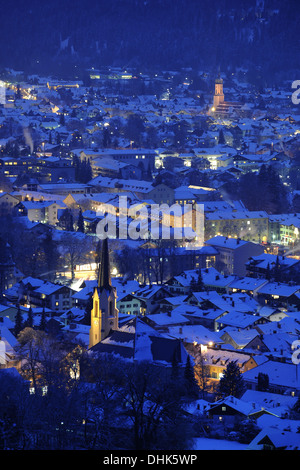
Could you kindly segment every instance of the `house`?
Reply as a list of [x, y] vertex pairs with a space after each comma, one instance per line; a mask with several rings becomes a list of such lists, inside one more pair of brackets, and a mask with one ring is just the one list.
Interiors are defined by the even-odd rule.
[[175, 358], [180, 367], [185, 366], [188, 355], [180, 340], [176, 338], [173, 338], [168, 335], [164, 335], [147, 324], [145, 318], [135, 317], [127, 322], [121, 327], [113, 331], [103, 340], [90, 348], [90, 352], [101, 353], [108, 353], [133, 362], [139, 362], [146, 361], [153, 365], [167, 367], [171, 367]]
[[20, 202], [17, 198], [6, 192], [1, 192], [0, 195], [0, 217], [6, 216], [13, 213], [14, 207]]
[[16, 365], [16, 352], [15, 347], [19, 344], [16, 338], [11, 331], [14, 326], [14, 322], [9, 319], [10, 318], [0, 317], [0, 369], [5, 368], [12, 367]]
[[293, 397], [289, 395], [278, 394], [265, 391], [260, 391], [247, 389], [244, 393], [240, 399], [249, 403], [254, 403], [265, 409], [269, 411], [280, 418], [287, 418], [298, 399], [297, 397]]
[[94, 289], [97, 285], [97, 280], [84, 280], [84, 282], [83, 282], [78, 290], [74, 287], [75, 292], [72, 296], [72, 297], [74, 301], [74, 306], [78, 307], [79, 308], [85, 308], [87, 305], [93, 293]]
[[225, 327], [220, 333], [220, 338], [227, 344], [231, 345], [235, 349], [248, 349], [248, 344], [256, 337], [260, 336], [259, 332], [255, 328], [249, 329], [241, 329], [234, 327]]
[[250, 255], [248, 260], [246, 261], [245, 266], [247, 274], [251, 277], [262, 278], [276, 278], [276, 276], [284, 275], [289, 276], [289, 274], [296, 272], [296, 273], [300, 273], [300, 262], [298, 259], [286, 256], [279, 256], [268, 253], [262, 253], [255, 255]]
[[201, 349], [205, 349], [202, 347], [217, 347], [222, 346], [223, 342], [216, 333], [212, 331], [200, 324], [193, 324], [174, 325], [170, 324], [168, 327], [168, 331], [170, 335], [182, 340], [186, 348], [189, 352], [189, 346], [193, 345], [194, 346], [200, 345]]
[[144, 314], [151, 314], [159, 308], [160, 302], [163, 299], [170, 296], [168, 289], [163, 286], [157, 285], [150, 285], [136, 290], [133, 295], [135, 299], [139, 299], [144, 302], [145, 308]]
[[205, 245], [211, 246], [217, 250], [219, 254], [216, 258], [216, 264], [220, 271], [226, 274], [234, 274], [240, 276], [246, 276], [246, 269], [245, 264], [251, 256], [258, 256], [264, 252], [264, 248], [259, 244], [237, 238], [232, 238], [218, 235], [205, 241]]
[[76, 323], [76, 324], [80, 323], [84, 320], [85, 314], [85, 310], [77, 307], [73, 307], [71, 308], [66, 310], [59, 318], [65, 322], [65, 326], [72, 325], [70, 324]]
[[142, 169], [139, 167], [132, 164], [127, 163], [119, 161], [115, 159], [102, 157], [97, 157], [99, 158], [92, 159], [91, 164], [93, 175], [93, 179], [100, 175], [101, 176], [106, 176], [112, 178], [133, 179], [141, 179], [142, 175]]
[[147, 314], [147, 303], [143, 298], [139, 298], [137, 295], [129, 293], [130, 294], [125, 294], [124, 296], [120, 296], [118, 297], [117, 306], [118, 309], [121, 314], [134, 315], [143, 315]]
[[19, 283], [14, 285], [14, 290], [17, 294], [17, 300], [21, 303], [27, 304], [26, 303], [30, 304], [30, 296], [33, 291], [44, 283], [44, 281], [40, 279], [31, 277], [32, 276], [28, 276], [28, 277], [23, 278]]
[[94, 159], [103, 158], [116, 161], [143, 168], [144, 171], [149, 169], [154, 170], [155, 160], [157, 156], [157, 152], [155, 150], [147, 149], [102, 149], [94, 152], [89, 150], [82, 150], [78, 153], [81, 160], [90, 159], [92, 166]]
[[[67, 322], [67, 324], [62, 324], [63, 320], [65, 320], [65, 316], [64, 318], [59, 317], [59, 324], [55, 326], [55, 329], [63, 332], [66, 338], [68, 338], [73, 344], [75, 343], [84, 345], [87, 350], [89, 346], [89, 334], [90, 326], [85, 324], [73, 321]], [[52, 318], [47, 324], [47, 328], [51, 327], [51, 322], [55, 320]]]
[[69, 309], [73, 306], [73, 301], [72, 297], [74, 293], [74, 290], [67, 286], [60, 284], [56, 284], [39, 279], [30, 277], [28, 277], [21, 280], [18, 286], [18, 297], [20, 302], [30, 305], [33, 307], [44, 307], [54, 312], [63, 311]]
[[284, 245], [288, 245], [299, 241], [300, 219], [300, 213], [294, 214], [269, 214], [270, 239], [275, 240]]
[[274, 307], [283, 307], [287, 308], [292, 305], [298, 305], [299, 301], [298, 294], [300, 291], [300, 285], [289, 285], [282, 283], [273, 282], [269, 282], [265, 284], [257, 289], [257, 300], [262, 304]]
[[161, 301], [170, 296], [168, 290], [161, 286], [155, 285], [156, 286], [151, 285], [149, 286], [137, 289], [134, 293], [128, 293], [122, 296], [119, 295], [117, 304], [118, 308], [121, 313], [126, 313], [130, 315], [148, 315], [155, 312], [159, 307]]
[[30, 294], [30, 302], [33, 306], [40, 307], [44, 306], [55, 312], [61, 312], [65, 310], [70, 309], [73, 305], [73, 301], [72, 296], [74, 291], [67, 286], [59, 284], [54, 284], [50, 282], [45, 282], [36, 289], [34, 289]]
[[228, 291], [233, 293], [237, 292], [246, 293], [254, 297], [254, 299], [257, 295], [257, 292], [259, 288], [264, 286], [265, 285], [269, 282], [267, 279], [261, 278], [255, 278], [247, 276], [243, 276], [233, 280], [228, 287]]
[[[193, 269], [191, 270], [186, 270], [177, 275], [173, 276], [165, 282], [165, 286], [166, 285], [170, 293], [176, 295], [180, 295], [189, 294], [192, 287], [191, 283], [197, 279], [199, 274], [199, 269]], [[205, 289], [210, 290], [215, 290], [218, 292], [226, 292], [227, 288], [235, 278], [235, 276], [231, 276], [223, 275], [213, 267], [201, 269], [201, 275]]]
[[187, 299], [187, 295], [178, 295], [180, 296], [165, 297], [159, 300], [159, 311], [163, 313], [172, 311], [174, 308], [180, 305]]
[[57, 225], [59, 218], [59, 210], [66, 208], [65, 204], [61, 202], [51, 201], [24, 201], [16, 205], [15, 209], [17, 215], [22, 216], [27, 216], [29, 220], [33, 222], [37, 222], [46, 223], [52, 225]]
[[0, 304], [0, 322], [1, 322], [3, 318], [7, 318], [11, 321], [14, 321], [15, 316], [17, 312], [17, 307], [9, 304], [7, 305]]
[[267, 375], [269, 379], [269, 391], [274, 393], [285, 394], [293, 396], [300, 396], [300, 388], [299, 365], [291, 363], [268, 360], [252, 369], [247, 371], [243, 375], [243, 377], [247, 387], [252, 390], [257, 390], [258, 380], [258, 374], [262, 373]]
[[264, 334], [256, 335], [247, 345], [247, 350], [255, 349], [263, 354], [267, 357], [271, 357], [274, 359], [286, 361], [290, 360], [291, 357], [292, 343], [298, 339], [298, 335], [293, 335], [289, 333], [277, 333], [275, 330], [275, 333]]
[[263, 211], [231, 210], [219, 210], [221, 211], [207, 212], [205, 214], [205, 233], [207, 233], [209, 239], [212, 235], [216, 236], [220, 235], [226, 237], [230, 237], [256, 243], [266, 243], [269, 239], [269, 221], [268, 214]]
[[168, 314], [172, 317], [179, 314], [185, 317], [191, 325], [202, 325], [212, 331], [217, 331], [217, 323], [219, 318], [224, 315], [224, 311], [220, 309], [214, 308], [204, 308], [186, 303], [184, 303], [176, 307]]
[[249, 313], [253, 313], [257, 311], [259, 304], [252, 298], [246, 294], [220, 294], [215, 291], [210, 290], [210, 291], [195, 292], [191, 292], [186, 299], [186, 302], [192, 305], [197, 305], [203, 307], [204, 309], [209, 308], [219, 309], [225, 312], [233, 311], [234, 312]]
[[255, 404], [237, 398], [230, 395], [211, 404], [206, 412], [207, 415], [216, 423], [221, 423], [229, 428], [233, 427], [243, 420], [247, 419], [252, 414], [261, 410], [261, 408]]
[[299, 433], [287, 430], [274, 429], [274, 427], [268, 427], [262, 429], [258, 434], [250, 443], [247, 448], [247, 450], [299, 450], [300, 447], [299, 442]]
[[[257, 367], [257, 363], [252, 355], [244, 352], [239, 351], [222, 349], [212, 347], [208, 347], [202, 352], [201, 352], [207, 372], [207, 375], [211, 384], [219, 382], [220, 379], [223, 375], [229, 363], [233, 362], [238, 365], [239, 369], [242, 374]], [[195, 354], [199, 350], [198, 346], [195, 347]]]
[[205, 289], [215, 291], [219, 293], [224, 293], [228, 292], [228, 288], [235, 279], [237, 277], [234, 275], [221, 274], [217, 269], [212, 266], [201, 271], [204, 285], [205, 285]]
[[268, 320], [260, 317], [254, 314], [244, 313], [236, 311], [230, 311], [225, 313], [217, 319], [216, 324], [217, 330], [221, 330], [225, 327], [231, 327], [244, 329], [248, 329], [252, 328], [256, 325], [267, 322]]
[[268, 322], [268, 323], [257, 325], [256, 328], [259, 333], [263, 335], [270, 334], [274, 334], [272, 335], [278, 334], [287, 333], [291, 335], [300, 335], [300, 320], [298, 312], [287, 312], [287, 315], [280, 319]]
[[163, 183], [156, 185], [149, 181], [133, 179], [112, 178], [101, 176], [99, 176], [90, 181], [90, 184], [98, 191], [104, 192], [117, 193], [121, 195], [125, 192], [129, 192], [134, 194], [136, 198], [144, 200], [151, 200], [158, 204], [165, 203], [171, 205], [174, 203], [174, 190]]
[[147, 315], [146, 320], [147, 324], [154, 328], [158, 331], [164, 333], [168, 333], [174, 326], [179, 327], [179, 332], [182, 331], [182, 327], [189, 324], [190, 322], [188, 318], [179, 312], [171, 312], [173, 313], [167, 312], [169, 313], [156, 313], [149, 315]]

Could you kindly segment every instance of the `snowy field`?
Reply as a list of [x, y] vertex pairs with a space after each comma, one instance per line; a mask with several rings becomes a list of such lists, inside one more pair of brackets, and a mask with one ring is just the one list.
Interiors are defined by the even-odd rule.
[[247, 446], [247, 444], [242, 444], [238, 442], [234, 441], [222, 440], [216, 439], [202, 438], [198, 438], [194, 440], [194, 446], [192, 450], [242, 450], [246, 450]]

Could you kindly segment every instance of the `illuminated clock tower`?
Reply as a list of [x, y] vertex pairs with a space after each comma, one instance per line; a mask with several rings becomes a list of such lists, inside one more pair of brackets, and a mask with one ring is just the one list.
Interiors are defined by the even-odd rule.
[[89, 334], [89, 349], [101, 341], [108, 336], [110, 330], [116, 330], [118, 327], [118, 310], [116, 307], [116, 300], [117, 296], [116, 289], [112, 286], [111, 282], [109, 258], [108, 244], [108, 240], [104, 239], [102, 243], [101, 259], [99, 268], [98, 283], [97, 287], [94, 289], [93, 298], [93, 307], [91, 311], [91, 326]]
[[213, 106], [215, 109], [219, 106], [218, 105], [224, 102], [223, 83], [223, 81], [220, 77], [215, 80], [215, 90], [213, 104]]

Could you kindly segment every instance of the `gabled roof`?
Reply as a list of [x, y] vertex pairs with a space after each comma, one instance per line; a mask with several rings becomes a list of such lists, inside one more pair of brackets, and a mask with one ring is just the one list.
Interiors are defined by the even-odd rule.
[[120, 328], [111, 332], [111, 334], [102, 341], [95, 345], [90, 351], [94, 351], [113, 354], [136, 362], [147, 361], [156, 364], [166, 366], [172, 366], [174, 356], [179, 364], [185, 365], [187, 357], [187, 353], [182, 345], [181, 341], [168, 335], [163, 335], [147, 324], [145, 319], [135, 317], [127, 322]]
[[230, 408], [240, 414], [247, 416], [252, 412], [256, 410], [256, 412], [258, 407], [257, 407], [252, 404], [242, 400], [230, 395], [222, 399], [215, 402], [210, 405], [209, 412], [213, 411], [221, 406], [225, 406]]
[[299, 450], [300, 447], [299, 442], [299, 434], [294, 432], [275, 429], [273, 427], [269, 427], [261, 430], [258, 434], [252, 441], [247, 448], [248, 449], [259, 450], [263, 448], [263, 444], [273, 445], [275, 449], [294, 450]]
[[243, 376], [245, 380], [253, 382], [257, 381], [259, 372], [267, 374], [269, 377], [269, 381], [270, 385], [275, 385], [287, 388], [295, 389], [300, 390], [300, 378], [298, 373], [297, 375], [297, 365], [292, 363], [284, 363], [277, 361], [273, 361], [269, 360], [258, 366], [248, 371], [244, 372]]
[[214, 246], [220, 248], [221, 248], [225, 247], [233, 250], [238, 248], [250, 242], [243, 240], [230, 237], [220, 236], [216, 236], [212, 238], [211, 238], [205, 242], [205, 244]]
[[220, 337], [225, 340], [226, 334], [236, 343], [236, 345], [242, 348], [246, 347], [250, 341], [252, 341], [255, 337], [259, 336], [259, 332], [255, 329], [251, 329], [247, 330], [243, 329], [241, 330], [238, 328], [234, 327], [230, 327], [226, 328], [226, 327], [220, 331]]
[[290, 286], [286, 284], [281, 283], [269, 282], [269, 283], [260, 287], [257, 291], [259, 294], [270, 295], [278, 295], [278, 296], [287, 298], [300, 291], [300, 285], [292, 286]]

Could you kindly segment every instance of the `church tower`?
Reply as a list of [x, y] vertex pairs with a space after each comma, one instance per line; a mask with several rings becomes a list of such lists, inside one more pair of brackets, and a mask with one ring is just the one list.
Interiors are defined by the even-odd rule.
[[101, 341], [108, 336], [110, 330], [116, 330], [118, 327], [118, 311], [116, 307], [116, 301], [117, 295], [116, 290], [111, 283], [110, 269], [108, 245], [108, 241], [107, 238], [102, 241], [101, 258], [100, 262], [97, 287], [94, 290], [93, 297], [93, 307], [91, 311], [91, 326], [89, 336], [89, 349]]
[[223, 80], [219, 77], [215, 80], [215, 90], [213, 102], [213, 106], [215, 109], [219, 106], [218, 105], [224, 102], [223, 84]]

